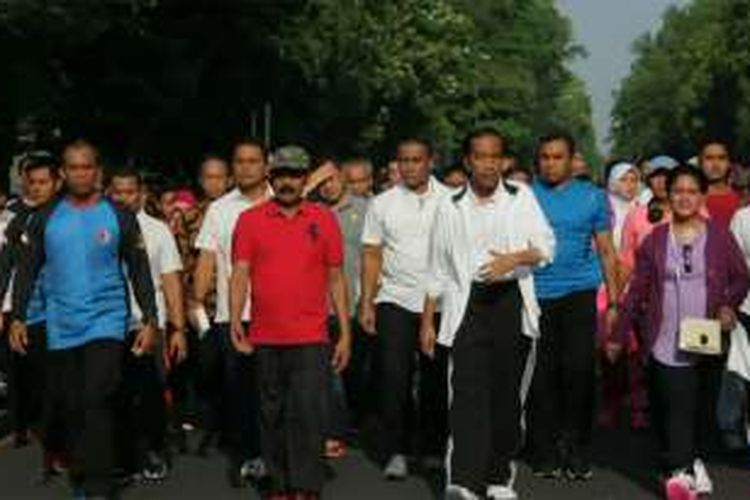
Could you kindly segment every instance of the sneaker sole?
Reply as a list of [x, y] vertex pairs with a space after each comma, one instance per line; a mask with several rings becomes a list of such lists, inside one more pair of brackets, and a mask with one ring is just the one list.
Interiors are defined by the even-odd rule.
[[541, 479], [560, 479], [562, 476], [562, 471], [557, 469], [552, 471], [535, 471], [531, 474], [536, 478]]

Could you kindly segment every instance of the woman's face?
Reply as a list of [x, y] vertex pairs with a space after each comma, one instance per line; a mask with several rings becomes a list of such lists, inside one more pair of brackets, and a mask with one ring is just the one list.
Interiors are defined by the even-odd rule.
[[630, 170], [621, 177], [617, 183], [617, 190], [619, 195], [629, 201], [633, 200], [638, 195], [639, 187], [639, 177], [635, 170]]
[[696, 179], [688, 175], [681, 175], [675, 181], [669, 194], [670, 203], [674, 217], [684, 220], [699, 217], [701, 208], [704, 203], [704, 196], [701, 192], [699, 183]]

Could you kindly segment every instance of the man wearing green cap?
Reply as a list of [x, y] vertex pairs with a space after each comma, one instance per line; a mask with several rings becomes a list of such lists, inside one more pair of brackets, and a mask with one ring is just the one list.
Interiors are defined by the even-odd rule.
[[[321, 391], [325, 390], [326, 363], [330, 362], [336, 372], [344, 371], [349, 361], [351, 341], [347, 289], [343, 268], [343, 239], [335, 215], [324, 206], [305, 201], [303, 195], [310, 161], [306, 151], [293, 145], [278, 149], [272, 159], [269, 177], [275, 196], [269, 203], [243, 212], [235, 229], [233, 247], [233, 268], [230, 285], [230, 309], [232, 342], [240, 352], [256, 352], [261, 409], [261, 449], [271, 480], [271, 500], [318, 499], [324, 482]], [[332, 360], [327, 360], [326, 351], [329, 296], [342, 329], [333, 350]], [[250, 288], [252, 322], [247, 333], [242, 326], [242, 310]]]

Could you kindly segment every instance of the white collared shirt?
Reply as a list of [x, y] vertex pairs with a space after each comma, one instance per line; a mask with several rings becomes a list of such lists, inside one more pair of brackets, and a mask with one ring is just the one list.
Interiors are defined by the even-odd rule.
[[[229, 281], [232, 270], [232, 242], [235, 225], [240, 215], [245, 211], [269, 199], [271, 195], [269, 190], [266, 196], [257, 201], [253, 202], [241, 193], [239, 189], [235, 188], [210, 204], [207, 210], [195, 242], [195, 249], [212, 252], [216, 257], [216, 313], [214, 321], [218, 323], [226, 323], [230, 321], [229, 310]], [[246, 304], [243, 314], [243, 320], [248, 321], [250, 316], [249, 309], [249, 303]]]
[[[472, 276], [474, 281], [482, 281], [481, 275], [481, 268], [492, 260], [491, 251], [502, 252], [507, 251], [509, 230], [508, 217], [509, 212], [508, 207], [510, 200], [501, 183], [489, 198], [479, 199], [470, 187], [466, 195], [468, 199], [467, 208], [469, 212], [469, 223], [468, 230], [471, 243], [472, 259]], [[507, 278], [512, 280], [512, 275]]]
[[[162, 275], [183, 271], [183, 266], [175, 238], [166, 223], [149, 215], [142, 209], [136, 216], [143, 238], [146, 251], [149, 261], [149, 266], [154, 288], [158, 317], [158, 328], [165, 329], [167, 318], [166, 303], [163, 288]], [[131, 293], [131, 327], [135, 327], [141, 320], [142, 314], [133, 293]]]
[[426, 193], [418, 194], [401, 185], [397, 185], [372, 199], [366, 213], [362, 237], [362, 244], [382, 247], [383, 265], [381, 273], [381, 284], [376, 299], [376, 303], [393, 303], [412, 312], [422, 312], [425, 294], [424, 284], [428, 273], [428, 255], [429, 237], [433, 223], [436, 209], [440, 200], [450, 195], [451, 191], [431, 176]]
[[[475, 247], [482, 242], [476, 239], [479, 233], [476, 228], [474, 205], [470, 192], [450, 197], [442, 201], [437, 209], [434, 225], [430, 239], [429, 260], [430, 270], [425, 287], [429, 296], [442, 300], [443, 307], [438, 342], [447, 346], [452, 346], [457, 331], [464, 317], [472, 284], [476, 276], [478, 256], [486, 251]], [[532, 191], [525, 185], [511, 181], [506, 182], [516, 190], [514, 194], [500, 187], [496, 193], [496, 204], [492, 210], [497, 217], [493, 229], [497, 234], [484, 238], [498, 245], [497, 250], [504, 252], [516, 252], [534, 248], [540, 252], [543, 260], [539, 265], [546, 265], [553, 259], [555, 247], [554, 233], [542, 211]], [[533, 338], [538, 337], [540, 309], [536, 296], [532, 268], [523, 266], [516, 269], [509, 278], [517, 279], [523, 302], [523, 334]]]

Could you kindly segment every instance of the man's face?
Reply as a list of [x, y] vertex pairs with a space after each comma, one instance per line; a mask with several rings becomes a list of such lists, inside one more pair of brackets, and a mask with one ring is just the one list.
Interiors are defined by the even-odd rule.
[[538, 158], [541, 177], [547, 182], [554, 185], [564, 182], [571, 176], [571, 163], [572, 155], [566, 142], [562, 140], [554, 140], [541, 145]]
[[731, 166], [729, 154], [727, 148], [721, 144], [707, 144], [701, 152], [700, 160], [701, 168], [708, 179], [710, 183], [725, 182], [728, 178]]
[[669, 194], [671, 207], [674, 214], [681, 219], [688, 219], [698, 215], [704, 203], [704, 197], [700, 190], [699, 184], [693, 177], [686, 175], [681, 175], [675, 181]]
[[503, 151], [503, 142], [497, 137], [487, 135], [478, 137], [472, 140], [469, 155], [467, 159], [472, 173], [472, 181], [478, 187], [487, 190], [494, 190], [497, 186], [503, 171], [504, 162]]
[[32, 169], [24, 175], [24, 190], [29, 201], [35, 206], [39, 206], [45, 204], [53, 198], [59, 187], [59, 181], [52, 173], [52, 169], [45, 167]]
[[229, 178], [228, 167], [224, 161], [217, 159], [209, 159], [204, 162], [201, 169], [200, 185], [206, 197], [210, 200], [216, 199], [224, 194], [228, 188], [229, 184]]
[[431, 168], [431, 159], [427, 149], [423, 144], [409, 142], [403, 144], [398, 148], [396, 162], [397, 160], [399, 174], [402, 181], [409, 189], [416, 189], [428, 184]]
[[651, 175], [648, 179], [648, 184], [650, 188], [655, 199], [660, 200], [665, 200], [668, 198], [667, 185], [667, 171], [662, 171]]
[[167, 220], [171, 218], [173, 214], [176, 210], [175, 203], [176, 193], [173, 191], [164, 191], [159, 198], [159, 203], [163, 218]]
[[373, 179], [372, 173], [369, 168], [365, 165], [357, 163], [353, 163], [345, 166], [344, 170], [346, 178], [346, 185], [350, 193], [359, 196], [366, 197], [372, 195]]
[[320, 186], [320, 194], [327, 203], [332, 204], [336, 204], [343, 196], [345, 192], [344, 173], [340, 171], [338, 174], [329, 176]]
[[251, 145], [242, 145], [236, 148], [233, 159], [233, 173], [235, 181], [240, 190], [246, 190], [255, 187], [265, 181], [267, 173], [266, 159], [261, 149]]
[[137, 179], [130, 177], [113, 177], [110, 185], [109, 192], [111, 198], [116, 204], [125, 209], [135, 212], [141, 209], [142, 194]]
[[297, 170], [285, 169], [281, 169], [271, 174], [271, 184], [274, 191], [276, 201], [284, 207], [290, 208], [299, 205], [303, 199], [303, 192], [307, 178], [306, 172]]
[[455, 189], [463, 188], [466, 184], [468, 182], [468, 178], [465, 172], [460, 170], [453, 170], [447, 175], [443, 179], [443, 183], [448, 186]]
[[68, 191], [74, 196], [83, 197], [89, 196], [97, 192], [101, 179], [101, 170], [95, 159], [94, 154], [89, 148], [76, 148], [66, 152], [62, 171]]
[[588, 176], [592, 175], [590, 169], [584, 157], [580, 153], [576, 153], [573, 157], [571, 161], [571, 170], [574, 177]]

